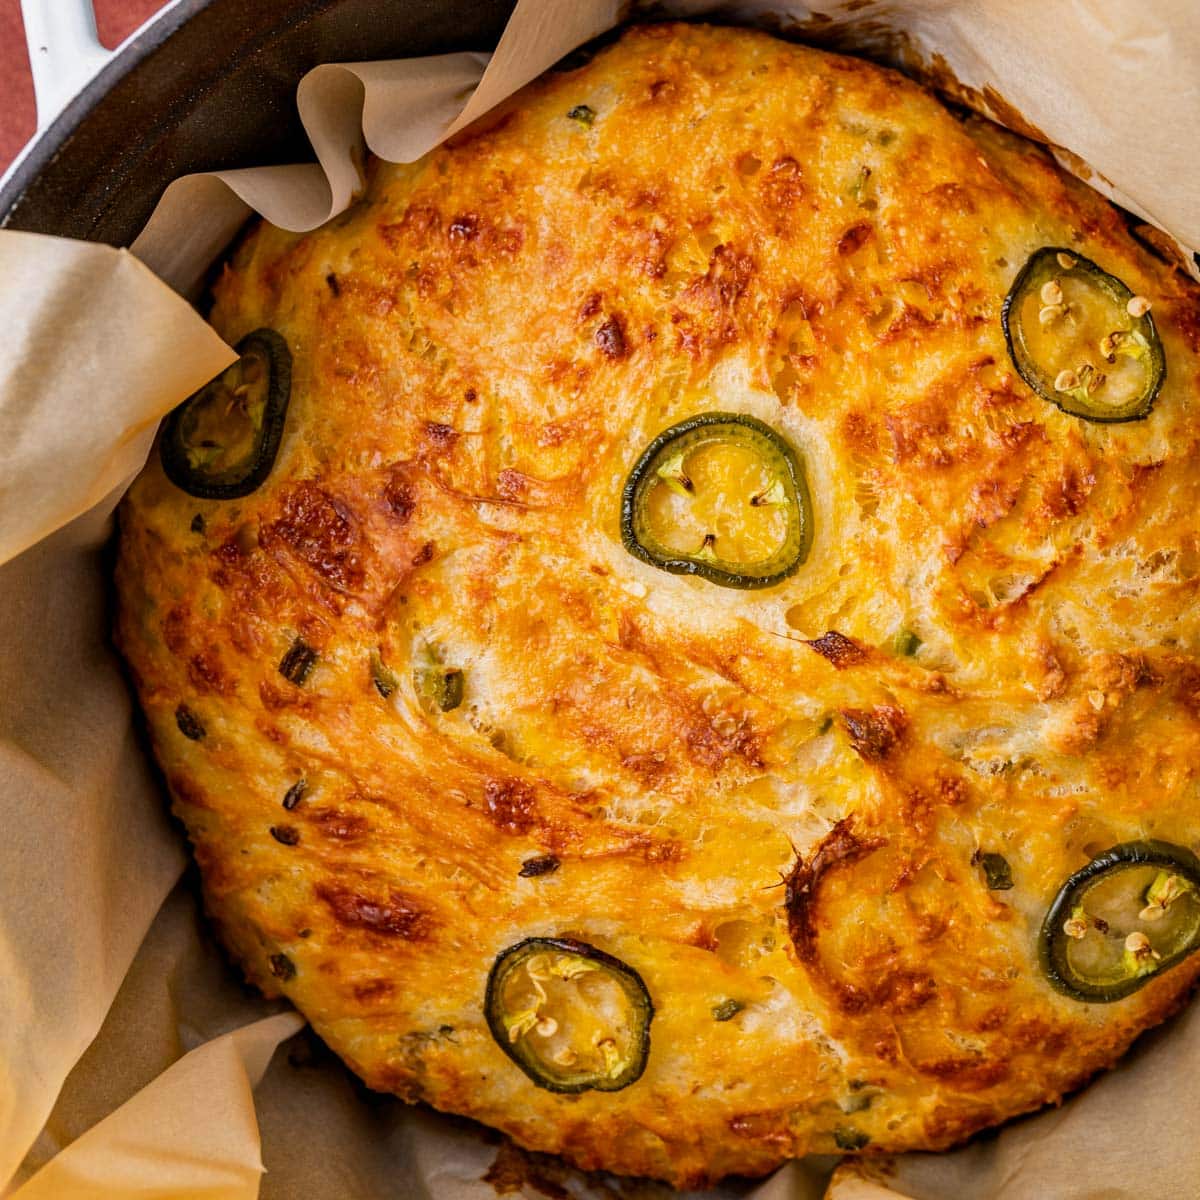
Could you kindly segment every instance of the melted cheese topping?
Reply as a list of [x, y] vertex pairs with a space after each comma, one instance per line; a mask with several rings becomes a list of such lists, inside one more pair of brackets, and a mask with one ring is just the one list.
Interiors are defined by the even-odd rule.
[[[1143, 836], [1195, 847], [1200, 834], [1198, 293], [1130, 239], [1117, 212], [1031, 146], [980, 121], [959, 122], [918, 86], [875, 66], [731, 29], [665, 25], [633, 29], [582, 67], [547, 75], [418, 164], [373, 165], [361, 203], [308, 236], [256, 226], [217, 285], [213, 322], [232, 341], [263, 325], [284, 335], [294, 355], [293, 395], [278, 460], [263, 487], [237, 502], [198, 502], [172, 487], [152, 461], [121, 509], [119, 636], [221, 934], [260, 988], [286, 994], [370, 1086], [473, 1117], [578, 1163], [692, 1184], [810, 1152], [936, 1148], [1073, 1090], [1179, 1002], [1200, 970], [1194, 957], [1116, 1005], [1087, 1006], [1051, 990], [1036, 962], [1038, 924], [1062, 882], [1099, 850]], [[778, 587], [745, 593], [653, 569], [621, 548], [618, 500], [631, 464], [662, 428], [713, 408], [755, 415], [780, 431], [804, 458], [813, 499], [814, 539], [806, 564]], [[1072, 418], [1027, 389], [1007, 361], [999, 310], [1018, 269], [1042, 245], [1073, 246], [1152, 301], [1168, 378], [1147, 420], [1103, 427]], [[563, 1097], [537, 1088], [494, 1041], [483, 1018], [484, 984], [497, 954], [526, 937], [576, 937], [619, 957], [644, 979], [655, 1008], [646, 1073], [624, 1091]], [[433, 652], [464, 675], [456, 708], [421, 703], [413, 678]], [[318, 654], [302, 687], [276, 669], [297, 636]], [[977, 853], [1003, 855], [1014, 886], [990, 892]], [[206, 730], [194, 741], [179, 729], [181, 704]], [[901, 630], [920, 640], [912, 656], [891, 652]], [[524, 876], [521, 865], [549, 855], [558, 869]], [[728, 1021], [713, 1018], [727, 998], [744, 1006]]]
[[788, 530], [782, 484], [760, 455], [748, 446], [710, 441], [691, 448], [675, 470], [684, 472], [686, 485], [673, 487], [672, 458], [668, 451], [657, 471], [658, 479], [649, 486], [646, 497], [646, 526], [658, 544], [672, 551], [692, 557], [702, 554], [706, 548], [716, 557], [730, 564], [753, 564], [770, 558], [782, 548]]
[[[1083, 389], [1082, 394], [1091, 410], [1102, 415], [1108, 408], [1119, 409], [1145, 394], [1149, 375], [1148, 354], [1143, 341], [1140, 346], [1132, 331], [1132, 320], [1122, 305], [1084, 277], [1065, 275], [1057, 282], [1059, 291], [1045, 296], [1033, 288], [1017, 305], [1030, 355], [1048, 383], [1063, 391]], [[1054, 298], [1055, 304], [1046, 304], [1048, 298]]]

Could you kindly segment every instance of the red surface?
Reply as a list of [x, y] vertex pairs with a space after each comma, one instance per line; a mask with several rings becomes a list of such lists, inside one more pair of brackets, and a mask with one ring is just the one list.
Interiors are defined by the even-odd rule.
[[[0, 0], [0, 172], [4, 169], [35, 130], [35, 109], [20, 12], [20, 0]], [[162, 6], [163, 0], [94, 0], [100, 42], [112, 49]]]

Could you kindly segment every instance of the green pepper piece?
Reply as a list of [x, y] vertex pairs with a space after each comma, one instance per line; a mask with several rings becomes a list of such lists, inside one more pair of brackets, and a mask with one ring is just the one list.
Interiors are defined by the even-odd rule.
[[166, 417], [160, 444], [161, 465], [170, 481], [188, 494], [204, 499], [231, 499], [248, 495], [261, 485], [273, 467], [281, 441], [291, 388], [291, 355], [285, 340], [272, 329], [262, 328], [247, 335], [236, 346], [240, 358]]
[[1024, 381], [1039, 395], [1068, 413], [1094, 422], [1109, 423], [1136, 420], [1148, 415], [1166, 376], [1165, 353], [1145, 297], [1136, 296], [1124, 282], [1075, 252], [1055, 246], [1036, 250], [1019, 273], [1003, 304], [1001, 319], [1011, 360]]
[[461, 705], [464, 693], [464, 675], [461, 669], [436, 665], [419, 667], [414, 673], [414, 684], [421, 699], [427, 708], [447, 712], [454, 710]]
[[175, 712], [176, 724], [182, 734], [191, 741], [202, 741], [206, 735], [206, 730], [203, 724], [187, 705], [179, 704]]
[[278, 665], [279, 673], [295, 685], [303, 687], [318, 659], [318, 653], [300, 637], [296, 637]]
[[972, 861], [977, 861], [982, 868], [987, 888], [991, 890], [1009, 890], [1013, 888], [1013, 883], [1011, 867], [1007, 860], [1001, 854], [993, 852], [977, 852]]
[[850, 1152], [856, 1152], [861, 1150], [869, 1144], [870, 1139], [868, 1135], [850, 1126], [840, 1126], [834, 1129], [835, 1144], [839, 1150]]
[[1040, 935], [1040, 958], [1051, 985], [1075, 999], [1093, 1003], [1116, 1001], [1135, 992], [1151, 978], [1177, 964], [1200, 947], [1200, 860], [1186, 848], [1157, 840], [1122, 843], [1102, 853], [1066, 881], [1047, 912]]
[[271, 973], [283, 982], [288, 982], [296, 976], [296, 969], [290, 957], [282, 952], [270, 956], [268, 961]]
[[370, 653], [370, 667], [372, 682], [383, 699], [389, 699], [399, 685], [399, 680], [396, 675], [384, 662], [381, 651], [377, 649]]
[[416, 664], [413, 673], [413, 684], [422, 707], [428, 712], [449, 712], [459, 707], [464, 699], [465, 681], [464, 673], [460, 668], [443, 665], [443, 648], [437, 643], [425, 641], [423, 645], [419, 645], [415, 653]]
[[912, 631], [908, 629], [901, 629], [893, 637], [891, 643], [892, 650], [895, 655], [902, 657], [911, 657], [915, 655], [922, 644], [922, 640]]
[[642, 561], [670, 573], [695, 575], [722, 586], [754, 590], [775, 585], [795, 573], [808, 556], [812, 538], [811, 504], [804, 472], [796, 453], [777, 431], [754, 417], [736, 413], [710, 412], [696, 415], [663, 431], [649, 443], [632, 469], [623, 490], [620, 523], [624, 549]]
[[487, 1024], [498, 1045], [537, 1086], [553, 1092], [618, 1091], [634, 1083], [644, 1072], [649, 1053], [653, 1005], [642, 978], [629, 965], [589, 944], [575, 939], [534, 937], [519, 942], [498, 955], [488, 977], [484, 1005]]
[[730, 1020], [745, 1008], [743, 1003], [731, 998], [727, 998], [712, 1007], [712, 1016], [716, 1022], [725, 1022]]
[[307, 779], [301, 779], [288, 788], [282, 801], [283, 808], [288, 811], [294, 810], [302, 800], [307, 790]]
[[530, 858], [523, 861], [518, 872], [519, 877], [526, 878], [535, 878], [551, 874], [557, 871], [561, 865], [560, 861], [556, 856], [547, 854]]

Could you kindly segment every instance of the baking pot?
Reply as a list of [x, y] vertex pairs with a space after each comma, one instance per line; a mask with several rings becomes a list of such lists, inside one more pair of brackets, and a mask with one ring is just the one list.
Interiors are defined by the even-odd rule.
[[311, 160], [313, 156], [296, 113], [295, 88], [303, 73], [319, 63], [393, 58], [494, 48], [516, 0], [217, 0], [177, 0], [109, 55], [98, 44], [90, 0], [21, 0], [40, 117], [39, 132], [0, 183], [0, 224], [13, 228], [127, 246], [136, 237], [166, 186], [178, 175], [212, 169]]

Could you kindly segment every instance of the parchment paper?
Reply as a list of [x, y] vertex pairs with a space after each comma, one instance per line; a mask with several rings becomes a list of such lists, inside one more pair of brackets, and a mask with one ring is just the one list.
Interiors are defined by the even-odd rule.
[[[305, 1034], [271, 1053], [301, 1022], [247, 992], [202, 932], [189, 885], [170, 892], [185, 857], [131, 723], [130, 701], [107, 641], [105, 544], [112, 507], [143, 458], [156, 420], [229, 361], [230, 353], [181, 299], [122, 252], [0, 230], [0, 729], [4, 838], [0, 851], [0, 1185], [10, 1178], [20, 1200], [138, 1197], [243, 1200], [260, 1193], [269, 1200], [487, 1199], [504, 1194], [647, 1198], [669, 1194], [657, 1186], [583, 1177], [553, 1162], [515, 1153], [476, 1127], [371, 1096]], [[730, 4], [677, 0], [655, 13], [764, 22], [805, 39], [901, 62], [991, 114], [1055, 145], [1072, 168], [1192, 250], [1200, 244], [1200, 159], [1190, 148], [1200, 124], [1200, 18], [1192, 0], [816, 0], [809, 6], [758, 0]], [[252, 207], [289, 229], [311, 229], [354, 199], [364, 149], [409, 162], [619, 18], [619, 0], [520, 0], [495, 54], [319, 67], [299, 83], [298, 102], [318, 164], [234, 171], [176, 181], [132, 251], [179, 292], [187, 295]], [[839, 1169], [829, 1200], [1072, 1198], [1194, 1197], [1200, 1153], [1191, 1128], [1200, 1094], [1200, 1011], [1192, 1010], [1078, 1098], [954, 1153]], [[818, 1200], [831, 1164], [793, 1163], [762, 1185], [728, 1185], [711, 1196]]]

